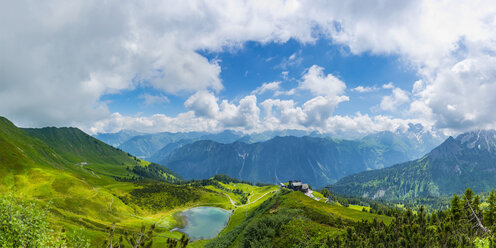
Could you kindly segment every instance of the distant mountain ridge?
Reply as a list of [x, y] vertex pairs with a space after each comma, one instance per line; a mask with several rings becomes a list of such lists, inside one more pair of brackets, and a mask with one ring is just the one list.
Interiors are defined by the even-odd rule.
[[380, 197], [399, 200], [417, 197], [424, 197], [446, 195], [463, 192], [468, 186], [477, 192], [484, 192], [496, 187], [496, 130], [477, 130], [461, 134], [455, 138], [450, 137], [422, 158], [379, 170], [363, 172], [343, 178], [330, 187], [336, 193], [356, 195], [375, 198]]
[[226, 130], [218, 133], [198, 132], [180, 132], [176, 133], [166, 132], [145, 134], [131, 130], [124, 130], [114, 133], [101, 133], [94, 135], [94, 137], [112, 146], [117, 147], [138, 157], [149, 161], [156, 162], [168, 156], [171, 151], [184, 145], [192, 143], [201, 140], [210, 140], [222, 143], [231, 143], [236, 141], [240, 141], [246, 143], [252, 143], [266, 141], [276, 136], [296, 136], [300, 137], [309, 135], [319, 137], [324, 136], [319, 134], [301, 130], [266, 131], [259, 133], [255, 133], [248, 135], [238, 132], [230, 130]]
[[132, 138], [119, 145], [118, 148], [119, 148], [136, 156], [143, 159], [148, 160], [158, 151], [168, 145], [177, 146], [186, 142], [189, 143], [200, 140], [212, 140], [221, 143], [231, 143], [241, 138], [241, 134], [236, 133], [228, 130], [223, 132], [213, 134], [202, 132], [175, 133], [163, 132], [163, 133], [139, 135]]
[[391, 132], [382, 132], [356, 140], [347, 140], [306, 136], [302, 137], [288, 136], [274, 138], [267, 141], [249, 144], [242, 142], [237, 142], [226, 144], [210, 141], [200, 141], [184, 145], [173, 151], [164, 159], [158, 162], [174, 171], [186, 179], [196, 179], [207, 178], [219, 173], [224, 174], [244, 180], [273, 183], [295, 179], [299, 179], [317, 187], [332, 183], [345, 176], [362, 171], [386, 167], [399, 162], [407, 161], [419, 156], [428, 148], [422, 146], [408, 138]]
[[141, 135], [144, 135], [144, 133], [139, 132], [132, 130], [121, 130], [121, 131], [114, 133], [99, 133], [93, 136], [96, 138], [112, 146], [117, 147], [123, 143], [129, 140], [134, 137]]
[[[228, 144], [237, 141], [250, 144], [254, 143], [267, 141], [277, 136], [290, 136], [301, 137], [305, 136], [325, 138], [330, 136], [328, 134], [324, 134], [313, 131], [297, 130], [287, 129], [289, 130], [270, 131], [266, 131], [259, 133], [244, 134], [236, 131], [228, 130], [218, 133], [196, 132], [185, 132], [173, 133], [167, 132], [147, 134], [143, 134], [135, 131], [125, 130], [115, 133], [108, 133], [98, 134], [93, 136], [113, 146], [117, 147], [137, 157], [157, 163], [163, 161], [173, 150], [200, 140], [211, 140], [220, 143]], [[395, 132], [385, 131], [368, 135], [356, 141], [364, 141], [368, 139], [372, 143], [382, 139], [379, 143], [384, 144], [388, 142], [392, 143], [396, 142], [399, 145], [407, 144], [409, 151], [402, 151], [408, 153], [408, 159], [416, 158], [421, 156], [437, 145], [441, 143], [442, 139], [425, 130], [423, 126], [419, 124], [409, 124], [409, 128], [403, 131], [399, 130]]]

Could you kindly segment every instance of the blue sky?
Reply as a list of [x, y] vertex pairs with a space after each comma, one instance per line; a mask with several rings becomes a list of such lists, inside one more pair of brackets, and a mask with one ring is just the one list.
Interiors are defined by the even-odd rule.
[[470, 1], [431, 1], [427, 0], [327, 1], [292, 0], [254, 1], [232, 0], [209, 1], [205, 0], [172, 1], [168, 0], [128, 1], [109, 1], [105, 5], [93, 0], [75, 0], [68, 4], [50, 0], [31, 2], [13, 1], [0, 3], [2, 42], [0, 50], [0, 114], [22, 127], [75, 126], [91, 134], [131, 129], [143, 132], [179, 132], [194, 131], [217, 132], [228, 129], [248, 133], [289, 129], [321, 132], [334, 136], [355, 137], [383, 131], [404, 132], [412, 124], [421, 124], [427, 132], [453, 135], [470, 129], [496, 129], [496, 66], [496, 5], [494, 1], [484, 0], [475, 5]]
[[[220, 99], [227, 99], [231, 101], [238, 101], [264, 83], [281, 81], [281, 87], [286, 90], [296, 87], [305, 71], [313, 65], [318, 65], [324, 68], [325, 75], [331, 73], [346, 83], [347, 93], [351, 100], [343, 103], [335, 110], [335, 114], [346, 115], [358, 112], [365, 114], [376, 114], [381, 111], [378, 107], [383, 96], [389, 94], [391, 90], [381, 89], [382, 85], [392, 82], [395, 86], [407, 90], [411, 90], [412, 84], [419, 79], [414, 68], [406, 64], [396, 55], [375, 55], [370, 53], [352, 54], [347, 47], [335, 44], [328, 40], [321, 39], [309, 44], [303, 44], [293, 39], [283, 43], [270, 42], [266, 44], [258, 42], [245, 42], [242, 47], [219, 52], [197, 51], [211, 61], [217, 60], [222, 69], [220, 75], [224, 88], [217, 94]], [[106, 94], [101, 97], [101, 101], [106, 101], [111, 112], [117, 112], [127, 115], [151, 115], [159, 113], [174, 116], [187, 110], [184, 106], [184, 102], [190, 95], [186, 93], [170, 94], [165, 94], [161, 91], [148, 86], [138, 85], [135, 89], [123, 91], [116, 94]], [[144, 95], [165, 96], [169, 101], [160, 101], [147, 104]], [[375, 92], [365, 94], [351, 90], [358, 86], [379, 88]], [[300, 96], [281, 97], [287, 99], [294, 99], [299, 102], [303, 102], [309, 98], [308, 93]], [[272, 96], [270, 92], [259, 96], [259, 102]]]

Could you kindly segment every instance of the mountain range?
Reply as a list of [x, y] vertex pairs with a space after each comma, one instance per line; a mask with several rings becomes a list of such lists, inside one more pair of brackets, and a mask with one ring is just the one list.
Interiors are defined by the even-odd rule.
[[394, 199], [400, 200], [418, 197], [434, 197], [463, 192], [468, 186], [476, 192], [486, 192], [496, 187], [496, 130], [478, 130], [461, 134], [455, 138], [449, 136], [443, 143], [421, 158], [379, 170], [368, 171], [345, 177], [329, 187], [335, 192], [340, 194], [359, 195], [364, 197]]
[[277, 136], [267, 141], [252, 143], [237, 142], [225, 144], [209, 140], [198, 141], [190, 144], [186, 144], [172, 151], [168, 150], [169, 155], [157, 162], [171, 169], [186, 179], [198, 179], [211, 177], [217, 174], [224, 174], [244, 180], [255, 182], [277, 183], [279, 181], [285, 181], [297, 179], [307, 182], [314, 186], [319, 187], [335, 182], [343, 177], [354, 173], [386, 167], [401, 162], [407, 161], [421, 156], [429, 149], [435, 146], [435, 138], [431, 136], [420, 137], [416, 136], [411, 137], [390, 132], [383, 132], [367, 136], [359, 140], [348, 140], [306, 136], [302, 137], [288, 136], [281, 137]]
[[231, 130], [227, 130], [218, 133], [196, 132], [180, 132], [176, 133], [166, 132], [146, 134], [131, 130], [123, 130], [113, 133], [97, 133], [94, 137], [108, 144], [121, 149], [142, 159], [154, 162], [160, 161], [168, 156], [170, 152], [186, 144], [190, 144], [196, 141], [203, 140], [210, 140], [221, 143], [231, 143], [237, 141], [248, 143], [253, 143], [266, 141], [276, 136], [293, 136], [300, 137], [305, 136], [320, 137], [324, 137], [324, 135], [314, 132], [299, 130], [266, 131], [259, 133], [245, 134]]
[[[149, 158], [153, 158], [156, 152], [167, 146], [177, 148], [184, 144], [188, 144], [200, 140], [212, 140], [223, 143], [231, 143], [241, 138], [243, 134], [228, 130], [223, 132], [212, 134], [204, 132], [194, 132], [174, 133], [166, 132], [149, 134], [145, 134], [128, 130], [124, 130], [116, 133], [102, 133], [95, 135], [95, 137], [106, 143], [123, 150], [139, 158], [154, 161]], [[164, 155], [158, 155], [159, 157]]]

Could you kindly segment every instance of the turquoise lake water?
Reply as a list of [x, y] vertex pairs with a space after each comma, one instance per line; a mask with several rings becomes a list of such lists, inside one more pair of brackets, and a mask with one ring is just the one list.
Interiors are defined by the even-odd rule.
[[220, 208], [212, 207], [196, 207], [183, 212], [181, 215], [185, 217], [186, 223], [185, 228], [176, 230], [184, 233], [192, 240], [205, 239], [209, 239], [217, 236], [220, 231], [225, 227], [229, 219], [231, 212]]

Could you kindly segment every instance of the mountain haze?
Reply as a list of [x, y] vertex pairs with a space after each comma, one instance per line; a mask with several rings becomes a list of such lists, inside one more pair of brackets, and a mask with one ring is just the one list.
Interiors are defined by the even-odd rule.
[[121, 131], [114, 133], [99, 133], [93, 136], [96, 138], [112, 146], [117, 147], [123, 143], [129, 140], [134, 137], [141, 135], [143, 135], [144, 134], [133, 130], [121, 130]]
[[203, 132], [174, 133], [164, 132], [163, 133], [147, 134], [135, 136], [119, 145], [119, 148], [136, 156], [143, 159], [148, 159], [154, 156], [156, 152], [168, 145], [174, 146], [178, 146], [186, 141], [189, 143], [200, 140], [211, 140], [223, 143], [230, 143], [236, 141], [243, 136], [232, 131], [226, 130], [227, 131], [212, 134]]

